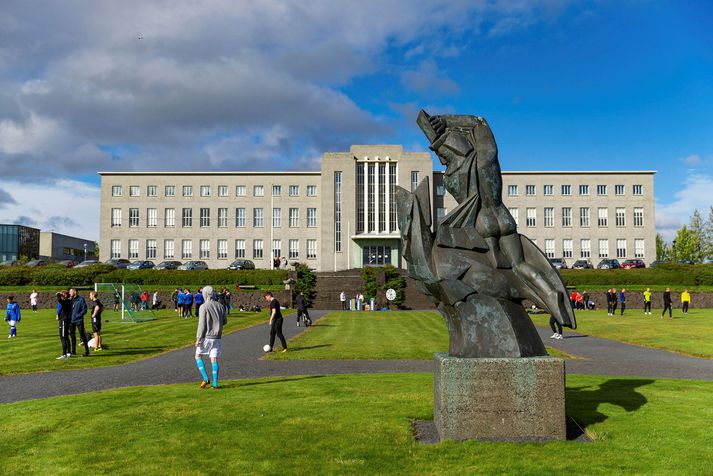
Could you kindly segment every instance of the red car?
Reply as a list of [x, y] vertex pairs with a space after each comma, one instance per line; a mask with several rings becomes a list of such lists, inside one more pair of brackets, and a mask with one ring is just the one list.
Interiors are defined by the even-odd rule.
[[644, 268], [646, 267], [645, 262], [644, 264], [643, 260], [637, 259], [628, 259], [630, 260], [626, 260], [622, 263], [621, 268], [625, 269]]

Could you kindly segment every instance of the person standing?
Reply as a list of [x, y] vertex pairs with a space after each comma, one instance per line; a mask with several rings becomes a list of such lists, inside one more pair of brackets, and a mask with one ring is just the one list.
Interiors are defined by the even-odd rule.
[[343, 291], [341, 291], [339, 296], [341, 305], [341, 310], [343, 311], [347, 310], [346, 299], [346, 293]]
[[92, 331], [95, 343], [95, 351], [102, 351], [101, 321], [101, 317], [104, 306], [99, 299], [96, 291], [91, 291], [89, 294], [90, 301], [91, 317]]
[[287, 344], [284, 336], [282, 332], [283, 321], [283, 317], [281, 313], [280, 305], [277, 299], [275, 299], [272, 293], [268, 291], [264, 296], [270, 308], [270, 314], [269, 325], [271, 326], [270, 331], [270, 340], [269, 345], [270, 347], [269, 352], [273, 351], [275, 336], [279, 338], [282, 344], [282, 352], [287, 352]]
[[185, 318], [184, 307], [184, 303], [185, 295], [182, 289], [179, 288], [177, 291], [177, 299], [176, 297], [177, 306], [179, 317], [181, 317]]
[[688, 289], [684, 289], [684, 290], [681, 294], [681, 306], [684, 314], [688, 314], [688, 307], [691, 303], [691, 293], [688, 292]]
[[612, 300], [612, 310], [611, 315], [614, 316], [616, 312], [618, 304], [618, 299], [617, 292], [615, 288], [612, 288], [611, 298]]
[[177, 287], [171, 295], [171, 299], [174, 306], [174, 310], [178, 313], [178, 290]]
[[[218, 359], [221, 354], [221, 343], [223, 326], [227, 324], [227, 318], [224, 306], [221, 306], [217, 301], [212, 300], [213, 290], [211, 286], [202, 287], [203, 303], [198, 310], [198, 321], [195, 346], [196, 346], [195, 360], [199, 371], [203, 379], [199, 388], [205, 388], [212, 384], [212, 389], [218, 389], [218, 380], [219, 368]], [[202, 358], [203, 355], [208, 355], [211, 361], [212, 379], [209, 379]]]
[[563, 339], [563, 333], [562, 326], [553, 315], [550, 318], [550, 326], [554, 333], [550, 338], [555, 339]]
[[620, 316], [623, 316], [625, 311], [626, 305], [626, 295], [625, 293], [626, 291], [623, 287], [619, 295], [619, 303], [621, 308], [620, 311]]
[[114, 292], [114, 301], [113, 310], [115, 311], [119, 311], [120, 307], [121, 300], [121, 296], [119, 292], [116, 290]]
[[15, 301], [13, 296], [7, 296], [6, 314], [5, 321], [9, 323], [10, 329], [10, 334], [7, 338], [14, 338], [17, 336], [16, 327], [17, 323], [19, 323], [21, 319], [21, 313], [19, 305]]
[[607, 291], [606, 295], [607, 303], [607, 308], [608, 316], [612, 316], [612, 290], [610, 287]]
[[193, 317], [192, 309], [193, 307], [193, 295], [188, 287], [184, 293], [184, 317]]
[[56, 319], [58, 322], [60, 339], [62, 346], [62, 354], [56, 358], [57, 360], [71, 358], [69, 332], [71, 317], [71, 312], [72, 306], [67, 291], [61, 291], [56, 294], [58, 304], [57, 305]]
[[584, 307], [584, 308], [586, 311], [589, 307], [590, 296], [588, 292], [585, 289], [582, 294], [582, 299]]
[[669, 318], [672, 318], [672, 302], [671, 297], [670, 288], [666, 288], [666, 289], [663, 295], [663, 309], [661, 317], [662, 320], [667, 308], [669, 312]]
[[157, 310], [159, 307], [159, 295], [157, 290], [155, 290], [152, 294], [152, 305], [151, 309], [153, 310]]
[[81, 341], [85, 350], [83, 354], [84, 358], [89, 356], [88, 342], [84, 322], [84, 317], [87, 312], [87, 305], [85, 299], [77, 293], [76, 288], [71, 288], [69, 291], [69, 295], [71, 303], [70, 335], [72, 350], [72, 354], [76, 354], [76, 332], [79, 331]]
[[223, 292], [224, 296], [224, 301], [226, 309], [226, 314], [229, 315], [230, 313], [231, 305], [231, 301], [232, 295], [229, 289], [225, 288], [224, 288]]
[[32, 311], [35, 313], [37, 312], [38, 299], [38, 295], [37, 291], [33, 289], [31, 293], [29, 298]]
[[199, 288], [194, 297], [196, 313], [197, 316], [199, 316], [200, 310], [200, 308], [204, 302], [203, 296], [202, 293], [202, 288]]
[[645, 288], [647, 289], [643, 292], [644, 306], [644, 311], [645, 315], [651, 315], [651, 300], [652, 294], [650, 290], [650, 288]]

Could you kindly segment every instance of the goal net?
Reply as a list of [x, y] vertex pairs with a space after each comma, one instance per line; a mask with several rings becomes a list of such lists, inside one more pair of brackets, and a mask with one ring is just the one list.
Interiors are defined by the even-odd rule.
[[98, 297], [104, 305], [105, 310], [111, 309], [115, 309], [120, 312], [122, 321], [127, 322], [143, 322], [157, 319], [151, 307], [152, 303], [152, 296], [148, 293], [148, 299], [141, 299], [144, 292], [140, 285], [131, 283], [95, 283], [94, 289], [98, 293]]

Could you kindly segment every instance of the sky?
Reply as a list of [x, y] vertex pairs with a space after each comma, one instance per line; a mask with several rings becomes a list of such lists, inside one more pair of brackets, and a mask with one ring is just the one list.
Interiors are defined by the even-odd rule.
[[498, 142], [500, 163], [504, 170], [655, 170], [656, 230], [670, 240], [697, 208], [706, 214], [713, 203], [713, 25], [713, 2], [646, 1], [468, 0], [255, 1], [220, 0], [198, 1], [0, 0], [0, 223], [20, 223], [85, 238], [99, 239], [99, 171], [244, 170], [317, 170], [324, 151], [347, 151], [352, 144], [402, 144], [407, 151], [427, 151], [427, 142], [414, 122], [419, 110], [486, 116]]

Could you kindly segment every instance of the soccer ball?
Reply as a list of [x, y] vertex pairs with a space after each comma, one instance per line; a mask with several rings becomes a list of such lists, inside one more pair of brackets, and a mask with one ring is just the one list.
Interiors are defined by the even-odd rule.
[[267, 344], [263, 346], [264, 353], [265, 352], [269, 352], [270, 350], [270, 345]]

